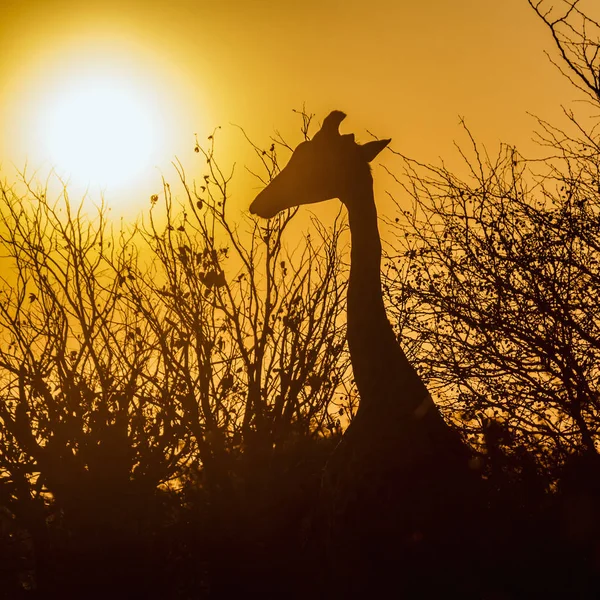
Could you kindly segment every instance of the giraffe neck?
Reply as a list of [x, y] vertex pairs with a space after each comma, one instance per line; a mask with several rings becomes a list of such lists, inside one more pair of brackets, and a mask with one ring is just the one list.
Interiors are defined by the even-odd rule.
[[371, 176], [368, 183], [353, 192], [353, 197], [344, 202], [348, 208], [351, 237], [351, 263], [347, 307], [347, 336], [355, 380], [361, 399], [360, 404], [361, 408], [372, 404], [387, 405], [406, 414], [412, 413], [420, 404], [427, 393], [424, 385], [397, 342], [396, 337], [386, 315], [383, 299], [381, 279], [381, 245]]

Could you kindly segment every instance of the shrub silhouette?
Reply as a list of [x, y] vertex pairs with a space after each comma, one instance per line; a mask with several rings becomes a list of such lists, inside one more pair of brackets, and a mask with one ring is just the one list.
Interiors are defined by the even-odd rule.
[[[462, 426], [474, 445], [483, 443], [482, 429], [491, 418], [501, 423], [505, 433], [496, 443], [508, 453], [532, 452], [548, 476], [573, 454], [598, 452], [600, 422], [598, 375], [600, 339], [598, 298], [600, 287], [598, 152], [597, 119], [588, 124], [583, 116], [566, 110], [567, 124], [562, 128], [538, 119], [537, 139], [547, 159], [528, 159], [506, 144], [491, 158], [465, 127], [471, 148], [462, 150], [466, 175], [462, 177], [442, 166], [426, 166], [402, 157], [407, 177], [400, 182], [413, 204], [392, 222], [395, 240], [387, 264], [388, 299], [403, 335], [412, 341], [412, 354], [448, 404], [448, 413], [462, 421]], [[600, 106], [600, 91], [596, 74], [600, 30], [597, 24], [569, 2], [541, 2], [529, 2], [552, 32], [562, 58], [559, 67], [587, 96], [594, 108]]]
[[[125, 298], [123, 282], [134, 277], [135, 256], [132, 234], [110, 235], [102, 207], [94, 219], [85, 218], [82, 206], [72, 208], [66, 194], [53, 203], [26, 181], [27, 189], [23, 196], [3, 186], [1, 211], [2, 229], [1, 244], [9, 266], [2, 291], [0, 368], [2, 373], [1, 440], [1, 468], [7, 506], [18, 525], [30, 534], [37, 585], [43, 586], [45, 577], [60, 570], [52, 549], [61, 548], [72, 560], [93, 566], [97, 554], [110, 547], [110, 553], [102, 558], [118, 566], [121, 558], [114, 549], [144, 537], [145, 525], [155, 507], [152, 501], [158, 486], [175, 477], [180, 463], [191, 457], [191, 437], [167, 399], [176, 392], [168, 380], [157, 381], [154, 375], [153, 339]], [[63, 567], [71, 571], [73, 563]]]
[[[176, 205], [165, 182], [162, 208], [153, 196], [146, 224], [114, 232], [102, 205], [93, 217], [87, 217], [82, 205], [72, 207], [66, 192], [54, 202], [24, 177], [25, 191], [2, 187], [1, 243], [7, 267], [0, 310], [0, 367], [2, 382], [0, 464], [3, 518], [15, 535], [1, 541], [16, 554], [24, 534], [25, 555], [16, 572], [42, 594], [70, 586], [74, 594], [135, 584], [138, 593], [158, 583], [151, 564], [165, 559], [166, 547], [180, 559], [186, 550], [183, 522], [191, 517], [204, 541], [192, 554], [211, 563], [196, 585], [217, 587], [235, 579], [236, 553], [255, 553], [260, 541], [300, 526], [330, 438], [335, 439], [347, 401], [341, 394], [350, 382], [341, 315], [345, 282], [335, 243], [341, 229], [307, 240], [296, 254], [286, 251], [281, 238], [293, 214], [264, 229], [251, 221], [233, 226], [227, 219], [226, 181], [211, 156], [201, 198], [180, 175], [187, 205]], [[241, 227], [248, 227], [248, 243], [242, 240]]]

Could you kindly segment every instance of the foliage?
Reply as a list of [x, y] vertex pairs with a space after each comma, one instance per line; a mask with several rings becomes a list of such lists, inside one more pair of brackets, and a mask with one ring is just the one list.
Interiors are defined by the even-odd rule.
[[290, 212], [265, 225], [245, 217], [237, 223], [228, 220], [227, 178], [214, 162], [212, 147], [206, 155], [209, 172], [202, 186], [189, 185], [182, 170], [178, 171], [188, 202], [175, 207], [168, 183], [164, 187], [164, 227], [157, 223], [158, 199], [153, 200], [149, 221], [142, 234], [154, 258], [148, 276], [137, 276], [129, 287], [134, 304], [142, 312], [158, 338], [165, 341], [164, 358], [181, 384], [177, 397], [205, 464], [209, 458], [202, 455], [207, 438], [218, 439], [228, 447], [252, 447], [255, 443], [272, 449], [293, 434], [325, 433], [339, 427], [339, 419], [330, 412], [336, 397], [347, 382], [349, 362], [344, 346], [343, 312], [346, 283], [336, 246], [341, 230], [337, 222], [330, 233], [316, 222], [317, 240], [309, 235], [294, 253], [287, 250], [282, 241], [295, 213]]
[[[215, 548], [253, 528], [257, 512], [271, 506], [273, 522], [289, 529], [303, 514], [330, 439], [336, 439], [348, 401], [343, 392], [350, 384], [343, 318], [346, 276], [335, 244], [342, 230], [337, 222], [330, 233], [320, 226], [292, 252], [283, 242], [294, 212], [264, 226], [246, 217], [237, 221], [227, 213], [229, 177], [225, 177], [215, 161], [213, 144], [204, 153], [208, 172], [200, 185], [189, 183], [178, 167], [184, 199], [177, 201], [165, 181], [161, 202], [156, 195], [142, 224], [115, 231], [103, 206], [92, 216], [70, 202], [66, 188], [55, 201], [23, 175], [24, 192], [2, 183], [0, 202], [0, 242], [5, 267], [0, 305], [0, 499], [3, 529], [8, 533], [0, 541], [10, 557], [23, 556], [11, 569], [27, 582], [20, 584], [48, 590], [59, 583], [63, 569], [76, 569], [70, 583], [102, 579], [98, 571], [110, 566], [111, 576], [125, 582], [132, 555], [146, 569], [166, 551], [155, 548], [153, 538], [168, 535], [170, 521], [179, 525], [188, 517], [213, 545], [205, 559], [224, 565]], [[262, 159], [276, 172], [275, 146]], [[171, 552], [181, 556], [183, 532]], [[190, 501], [195, 508], [192, 516], [183, 516]]]
[[[510, 146], [502, 146], [495, 159], [479, 146], [469, 132], [470, 151], [460, 150], [467, 175], [460, 177], [443, 166], [427, 166], [402, 156], [406, 178], [401, 182], [413, 205], [391, 224], [396, 236], [387, 266], [389, 300], [398, 327], [425, 374], [474, 444], [479, 445], [494, 431], [493, 444], [508, 454], [534, 452], [546, 467], [559, 465], [570, 455], [598, 449], [600, 426], [600, 316], [597, 299], [600, 292], [600, 143], [595, 122], [589, 127], [571, 111], [565, 111], [568, 125], [562, 129], [538, 118], [538, 142], [548, 153], [543, 160], [526, 159]], [[547, 3], [535, 3], [535, 9], [552, 31], [566, 72], [584, 86], [596, 109], [599, 101], [597, 73], [599, 40], [589, 37], [593, 21], [579, 11], [576, 3], [561, 3], [550, 13]], [[584, 19], [579, 28], [570, 19]]]

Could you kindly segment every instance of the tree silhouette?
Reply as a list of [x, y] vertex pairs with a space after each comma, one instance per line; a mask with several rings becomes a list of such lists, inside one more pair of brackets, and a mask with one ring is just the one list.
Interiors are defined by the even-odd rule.
[[[0, 408], [0, 502], [7, 531], [2, 547], [11, 556], [24, 555], [14, 568], [40, 591], [64, 589], [63, 577], [75, 591], [91, 581], [107, 590], [126, 584], [137, 570], [147, 573], [134, 585], [151, 589], [167, 571], [152, 572], [152, 565], [170, 553], [179, 560], [188, 550], [209, 564], [198, 585], [222, 586], [237, 579], [229, 570], [233, 555], [245, 553], [260, 565], [260, 554], [250, 549], [262, 539], [293, 543], [318, 482], [318, 472], [345, 416], [352, 417], [351, 383], [342, 316], [346, 281], [335, 241], [344, 232], [337, 222], [288, 252], [283, 238], [293, 213], [264, 229], [249, 218], [237, 223], [226, 214], [228, 180], [215, 162], [213, 145], [206, 153], [208, 173], [200, 185], [189, 184], [180, 169], [183, 202], [179, 204], [165, 181], [161, 204], [156, 195], [140, 226], [114, 228], [103, 205], [89, 217], [82, 203], [73, 207], [66, 189], [55, 201], [24, 176], [20, 187], [2, 184], [0, 244], [5, 265], [0, 310], [0, 369], [2, 385]], [[189, 535], [205, 535], [205, 545], [187, 545]], [[274, 148], [267, 157], [276, 169]]]
[[144, 523], [152, 509], [151, 501], [141, 503], [139, 498], [151, 499], [158, 486], [172, 479], [191, 453], [191, 437], [171, 405], [172, 381], [156, 378], [153, 356], [154, 340], [124, 295], [124, 282], [134, 278], [136, 256], [132, 233], [111, 234], [102, 206], [93, 220], [84, 215], [83, 204], [72, 208], [66, 192], [54, 202], [25, 179], [26, 191], [19, 195], [14, 188], [2, 187], [0, 241], [7, 266], [0, 307], [0, 365], [2, 385], [0, 459], [4, 500], [20, 526], [27, 530], [33, 539], [38, 577], [44, 579], [45, 566], [39, 562], [52, 560], [47, 523], [62, 523], [73, 539], [51, 542], [94, 553], [110, 542], [112, 536], [142, 540]]
[[287, 250], [282, 239], [295, 213], [289, 213], [275, 223], [264, 226], [247, 218], [236, 224], [228, 215], [227, 178], [215, 163], [212, 148], [206, 156], [209, 172], [200, 188], [187, 182], [183, 170], [179, 171], [187, 202], [175, 207], [169, 184], [164, 185], [162, 227], [155, 213], [160, 209], [155, 198], [143, 235], [155, 258], [147, 277], [137, 276], [129, 286], [134, 304], [140, 308], [160, 339], [167, 340], [168, 357], [164, 357], [186, 389], [177, 396], [205, 467], [216, 457], [209, 454], [219, 447], [238, 448], [243, 443], [246, 452], [275, 449], [293, 434], [321, 433], [339, 427], [339, 418], [327, 409], [348, 382], [348, 361], [344, 347], [342, 312], [345, 286], [344, 268], [334, 246], [342, 231], [337, 220], [332, 231], [320, 227], [317, 241], [308, 236], [294, 254]]
[[[297, 541], [289, 522], [299, 528], [319, 479], [319, 469], [341, 429], [341, 419], [353, 415], [353, 394], [344, 331], [346, 272], [335, 245], [343, 230], [337, 220], [330, 232], [318, 225], [318, 236], [306, 236], [294, 251], [287, 250], [283, 238], [296, 213], [292, 212], [265, 226], [248, 217], [236, 222], [230, 216], [227, 188], [232, 175], [225, 175], [214, 159], [213, 139], [209, 148], [202, 151], [207, 171], [200, 185], [189, 183], [181, 167], [177, 165], [184, 194], [179, 206], [173, 199], [170, 185], [164, 185], [161, 203], [155, 195], [143, 235], [154, 259], [149, 271], [131, 281], [130, 296], [163, 346], [161, 360], [179, 384], [173, 400], [194, 438], [198, 462], [190, 470], [201, 469], [202, 491], [209, 506], [201, 530], [214, 541], [208, 560], [228, 571], [213, 573], [213, 581], [233, 587], [264, 568], [273, 569], [274, 545], [293, 546]], [[277, 169], [275, 146], [269, 152], [259, 152], [270, 178]], [[262, 540], [269, 557], [255, 547], [249, 549], [245, 540]], [[289, 569], [289, 551], [283, 550], [274, 558]], [[235, 576], [236, 569], [250, 573]]]
[[528, 0], [529, 4], [538, 16], [547, 27], [552, 35], [553, 41], [561, 59], [555, 60], [548, 54], [549, 59], [558, 69], [579, 91], [588, 96], [591, 101], [597, 104], [600, 99], [600, 26], [599, 15], [591, 13], [591, 5], [587, 5], [582, 9], [583, 3], [579, 0]]
[[[413, 205], [391, 224], [396, 234], [388, 265], [389, 302], [395, 309], [398, 326], [411, 340], [412, 352], [419, 357], [423, 369], [476, 446], [492, 434], [495, 447], [514, 455], [533, 450], [545, 467], [556, 467], [572, 454], [597, 451], [600, 421], [599, 384], [600, 337], [598, 303], [600, 280], [600, 226], [599, 147], [595, 119], [589, 127], [583, 118], [566, 109], [567, 124], [562, 129], [538, 118], [537, 140], [547, 156], [542, 160], [527, 159], [511, 146], [502, 146], [497, 156], [491, 158], [467, 131], [471, 150], [460, 149], [467, 175], [460, 177], [444, 167], [422, 165], [403, 156], [406, 178], [401, 182]], [[597, 24], [578, 10], [577, 2], [563, 2], [550, 13], [548, 3], [529, 2], [551, 30], [561, 54], [563, 68], [597, 109], [599, 102], [597, 74], [599, 41], [591, 36]]]

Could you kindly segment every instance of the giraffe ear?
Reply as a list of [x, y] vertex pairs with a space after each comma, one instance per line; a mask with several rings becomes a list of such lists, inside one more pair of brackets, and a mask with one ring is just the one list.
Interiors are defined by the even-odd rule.
[[369, 142], [360, 146], [361, 152], [366, 162], [371, 162], [391, 141], [391, 139], [384, 139], [382, 140], [377, 140]]
[[324, 133], [330, 135], [339, 135], [339, 126], [342, 121], [346, 118], [346, 114], [339, 110], [335, 110], [330, 113], [324, 120], [321, 129], [318, 133]]

